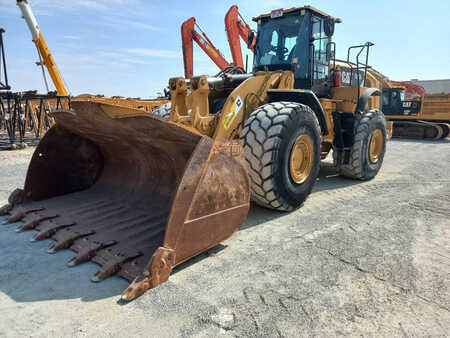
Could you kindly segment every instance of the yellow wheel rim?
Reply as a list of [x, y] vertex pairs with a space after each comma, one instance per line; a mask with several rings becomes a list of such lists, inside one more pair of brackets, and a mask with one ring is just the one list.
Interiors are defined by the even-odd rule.
[[311, 171], [313, 164], [314, 152], [314, 148], [312, 140], [309, 135], [300, 135], [296, 141], [296, 142], [292, 148], [290, 156], [290, 174], [293, 181], [298, 184], [303, 183], [308, 177]]
[[372, 163], [376, 163], [379, 161], [383, 148], [383, 135], [381, 130], [377, 128], [373, 133], [370, 140], [369, 151], [369, 158]]

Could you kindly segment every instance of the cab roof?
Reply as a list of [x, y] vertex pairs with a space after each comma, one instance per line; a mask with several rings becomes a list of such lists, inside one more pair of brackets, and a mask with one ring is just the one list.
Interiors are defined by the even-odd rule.
[[[307, 5], [306, 6], [300, 7], [294, 7], [287, 9], [279, 9], [283, 11], [283, 15], [289, 13], [297, 11], [306, 10], [312, 11], [313, 12], [323, 17], [328, 17], [334, 19], [336, 19], [330, 15], [325, 13], [325, 12], [319, 10], [314, 7]], [[256, 22], [261, 19], [266, 18], [270, 18], [273, 11], [272, 12], [264, 14], [259, 15], [258, 17], [254, 17], [252, 20]]]

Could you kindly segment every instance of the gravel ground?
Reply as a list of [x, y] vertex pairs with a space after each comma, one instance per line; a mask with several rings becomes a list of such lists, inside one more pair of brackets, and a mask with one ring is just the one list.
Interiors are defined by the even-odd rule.
[[[394, 140], [389, 143], [384, 165], [379, 175], [371, 182], [357, 182], [338, 177], [328, 160], [323, 163], [319, 181], [303, 208], [291, 213], [278, 213], [253, 206], [244, 226], [234, 236], [217, 247], [177, 268], [168, 281], [128, 304], [118, 303], [118, 294], [128, 286], [127, 281], [117, 277], [95, 284], [88, 279], [99, 267], [91, 262], [69, 270], [64, 264], [75, 254], [68, 250], [52, 255], [45, 253], [50, 241], [30, 243], [31, 233], [16, 234], [13, 229], [18, 225], [0, 225], [0, 337], [29, 336], [169, 336], [328, 336], [448, 336], [450, 327], [450, 141], [429, 142], [425, 141]], [[12, 189], [22, 184], [32, 149], [0, 153], [0, 202], [4, 202]]]

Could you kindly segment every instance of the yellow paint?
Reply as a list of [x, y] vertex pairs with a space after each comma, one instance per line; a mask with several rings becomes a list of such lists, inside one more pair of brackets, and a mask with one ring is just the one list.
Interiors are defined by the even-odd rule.
[[225, 114], [223, 118], [223, 122], [222, 122], [225, 129], [228, 130], [238, 114], [241, 108], [243, 103], [241, 98], [238, 96], [234, 102], [233, 102], [230, 110], [229, 113]]
[[61, 76], [54, 61], [53, 57], [51, 53], [41, 32], [40, 31], [38, 39], [33, 41], [37, 47], [42, 57], [44, 63], [53, 82], [58, 94], [60, 95], [67, 96], [68, 92], [65, 86]]

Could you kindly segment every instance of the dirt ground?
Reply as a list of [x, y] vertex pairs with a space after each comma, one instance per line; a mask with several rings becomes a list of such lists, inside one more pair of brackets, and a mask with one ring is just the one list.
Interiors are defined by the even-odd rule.
[[[127, 280], [116, 277], [94, 285], [89, 279], [99, 267], [91, 262], [69, 270], [64, 264], [75, 254], [68, 250], [52, 255], [45, 253], [50, 241], [30, 243], [31, 233], [14, 233], [17, 224], [0, 225], [0, 337], [35, 336], [49, 337], [118, 336], [193, 336], [197, 337], [224, 336], [385, 336], [394, 337], [449, 336], [450, 326], [450, 141], [393, 140], [389, 143], [383, 169], [374, 180], [367, 182], [352, 181], [337, 176], [329, 161], [324, 162], [315, 189], [303, 207], [292, 213], [275, 212], [252, 206], [249, 216], [241, 230], [219, 246], [177, 268], [168, 281], [128, 304], [118, 302], [120, 292], [128, 286]], [[12, 189], [22, 184], [32, 149], [0, 153], [0, 203], [4, 202]]]

